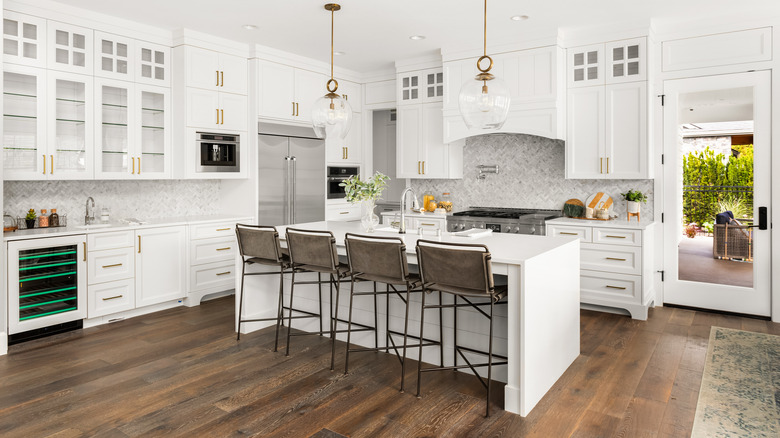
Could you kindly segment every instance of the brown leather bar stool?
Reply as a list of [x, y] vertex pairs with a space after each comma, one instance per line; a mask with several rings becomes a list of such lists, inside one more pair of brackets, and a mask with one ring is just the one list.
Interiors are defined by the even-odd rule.
[[[426, 240], [418, 240], [416, 250], [424, 292], [437, 291], [454, 296], [453, 303], [448, 304], [426, 305], [425, 300], [426, 293], [422, 294], [422, 303], [420, 323], [420, 334], [422, 338], [425, 310], [432, 308], [453, 308], [455, 316], [453, 345], [455, 352], [453, 366], [445, 366], [422, 368], [422, 343], [419, 348], [417, 396], [420, 397], [422, 372], [470, 368], [486, 389], [486, 418], [490, 413], [490, 385], [493, 365], [507, 365], [507, 358], [493, 353], [493, 308], [506, 296], [507, 286], [496, 286], [494, 282], [491, 265], [491, 256], [487, 246], [478, 244], [458, 244], [438, 242]], [[457, 345], [457, 309], [461, 307], [471, 307], [489, 320], [489, 343], [487, 352]], [[463, 352], [486, 356], [488, 363], [472, 363]], [[476, 371], [481, 367], [487, 367], [487, 380], [483, 379]], [[458, 355], [466, 364], [458, 366]], [[488, 314], [481, 307], [489, 307]], [[494, 358], [502, 359], [494, 363]]]
[[[334, 303], [333, 291], [335, 285], [335, 313], [332, 307], [329, 329], [326, 333], [322, 328], [322, 319], [320, 319], [320, 332], [293, 333], [288, 329], [286, 355], [289, 355], [290, 337], [304, 335], [319, 335], [330, 334], [332, 354], [330, 370], [334, 370], [336, 334], [347, 330], [337, 330], [338, 316], [338, 305], [340, 289], [340, 283], [351, 276], [348, 264], [340, 263], [336, 248], [335, 238], [330, 231], [310, 230], [287, 228], [286, 233], [287, 247], [289, 251], [292, 269], [292, 278], [290, 294], [290, 307], [293, 307], [295, 285], [308, 284], [318, 284], [320, 296], [320, 306], [322, 305], [321, 292], [321, 274], [329, 275], [331, 307]], [[295, 275], [303, 272], [318, 272], [318, 281], [298, 281]], [[375, 330], [375, 327], [362, 326], [362, 330]]]
[[[410, 292], [422, 292], [419, 275], [409, 273], [405, 244], [402, 239], [395, 237], [378, 237], [346, 233], [345, 238], [346, 250], [350, 271], [352, 272], [345, 363], [345, 375], [348, 371], [350, 352], [385, 351], [393, 350], [401, 363], [401, 378], [400, 391], [404, 392], [405, 362], [407, 347], [409, 303]], [[378, 345], [377, 333], [375, 330], [375, 348], [350, 348], [352, 328], [352, 314], [354, 297], [372, 295], [374, 299], [374, 323], [377, 327], [377, 295], [386, 295], [386, 335], [384, 348]], [[392, 294], [396, 295], [405, 303], [404, 328], [402, 333], [390, 330], [389, 299]], [[361, 281], [373, 281], [373, 291], [365, 292], [355, 292], [355, 283]], [[400, 352], [392, 337], [394, 335], [403, 336], [403, 343]], [[386, 284], [385, 291], [377, 291], [377, 282]], [[398, 290], [395, 285], [402, 285], [406, 289]]]
[[[285, 250], [280, 246], [279, 235], [275, 227], [258, 225], [236, 224], [236, 233], [239, 252], [243, 261], [242, 266], [238, 316], [237, 340], [240, 340], [241, 322], [276, 321], [276, 335], [274, 347], [275, 352], [278, 348], [279, 327], [282, 322], [283, 302], [283, 274], [291, 269], [290, 259]], [[242, 319], [242, 312], [244, 297], [244, 280], [247, 275], [272, 275], [278, 273], [280, 277], [279, 284], [279, 292], [277, 314], [275, 318]], [[279, 271], [246, 273], [246, 266], [254, 264], [279, 267]]]

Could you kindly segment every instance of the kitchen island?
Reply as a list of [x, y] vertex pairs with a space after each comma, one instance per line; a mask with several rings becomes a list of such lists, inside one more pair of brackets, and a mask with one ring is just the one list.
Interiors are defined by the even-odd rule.
[[[579, 242], [576, 238], [505, 234], [497, 234], [476, 238], [462, 238], [445, 232], [440, 236], [411, 233], [403, 235], [377, 231], [376, 236], [400, 236], [405, 242], [410, 265], [416, 265], [415, 244], [419, 238], [449, 242], [486, 244], [491, 251], [494, 276], [508, 284], [507, 304], [503, 313], [498, 313], [494, 335], [497, 341], [496, 353], [508, 355], [508, 366], [494, 369], [494, 379], [506, 382], [504, 410], [526, 416], [560, 377], [580, 353], [579, 292]], [[277, 307], [278, 277], [270, 275], [246, 277], [244, 311], [245, 318], [274, 317]], [[344, 237], [347, 232], [364, 234], [359, 222], [316, 222], [290, 225], [295, 228], [330, 231], [334, 234], [340, 255], [345, 255]], [[459, 343], [486, 346], [487, 327], [478, 325], [463, 309], [459, 314]], [[317, 286], [297, 286], [295, 297], [296, 307], [317, 311]], [[369, 297], [363, 302], [355, 301], [353, 321], [373, 324], [373, 309]], [[445, 363], [452, 360], [451, 333], [452, 315], [445, 312], [443, 323], [445, 327]], [[391, 323], [394, 329], [403, 326], [403, 307], [400, 301], [391, 299], [390, 307]], [[418, 300], [410, 306], [409, 334], [418, 333], [420, 308]], [[349, 283], [343, 283], [339, 304], [339, 316], [347, 316]], [[353, 336], [353, 343], [373, 347], [374, 335], [364, 332], [362, 336]], [[423, 360], [432, 363], [438, 362], [438, 348], [425, 348]], [[249, 333], [274, 323], [243, 323], [241, 333]], [[292, 324], [297, 329], [316, 331], [319, 324], [313, 321], [306, 323], [299, 320]], [[385, 335], [383, 324], [386, 309], [381, 305], [378, 311], [380, 346]], [[426, 327], [426, 334], [438, 333], [436, 315], [425, 319], [436, 323]], [[246, 269], [248, 273], [270, 268], [254, 265]], [[417, 348], [406, 352], [410, 358], [416, 359]], [[286, 304], [289, 297], [289, 277], [285, 285]], [[324, 286], [323, 299], [328, 300], [328, 287]], [[283, 240], [285, 227], [281, 226], [277, 229]], [[241, 262], [238, 258], [236, 268], [239, 273]], [[506, 367], [506, 374], [495, 372]], [[235, 290], [240, 290], [238, 277]], [[291, 355], [296, 352], [293, 341]], [[370, 288], [370, 283], [359, 286]]]

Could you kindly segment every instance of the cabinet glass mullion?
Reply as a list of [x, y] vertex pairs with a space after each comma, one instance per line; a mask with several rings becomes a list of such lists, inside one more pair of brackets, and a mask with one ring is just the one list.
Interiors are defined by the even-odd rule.
[[38, 136], [38, 127], [43, 115], [38, 113], [39, 101], [38, 91], [40, 78], [34, 75], [29, 75], [5, 71], [3, 81], [3, 156], [5, 169], [21, 172], [35, 172], [38, 168], [38, 152], [41, 140]]

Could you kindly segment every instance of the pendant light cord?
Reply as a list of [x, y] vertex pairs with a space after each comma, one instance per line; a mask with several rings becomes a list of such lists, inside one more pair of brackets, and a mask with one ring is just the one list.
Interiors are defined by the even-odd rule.
[[486, 45], [487, 25], [487, 0], [484, 0], [484, 24], [483, 31], [484, 29], [483, 40], [483, 56], [486, 56]]
[[334, 77], [334, 22], [334, 18], [335, 10], [331, 8], [331, 79], [335, 78]]

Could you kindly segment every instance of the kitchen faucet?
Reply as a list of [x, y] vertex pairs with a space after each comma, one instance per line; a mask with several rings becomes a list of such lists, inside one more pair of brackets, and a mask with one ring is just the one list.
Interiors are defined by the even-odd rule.
[[95, 202], [93, 198], [92, 197], [88, 197], [86, 204], [85, 225], [89, 225], [93, 222], [95, 218], [94, 214]]
[[411, 192], [413, 196], [413, 200], [412, 207], [416, 211], [419, 207], [419, 202], [416, 195], [415, 191], [411, 187], [407, 187], [402, 193], [400, 203], [401, 207], [401, 211], [399, 227], [399, 234], [405, 234], [406, 232], [405, 214], [406, 208], [406, 196], [408, 192]]

